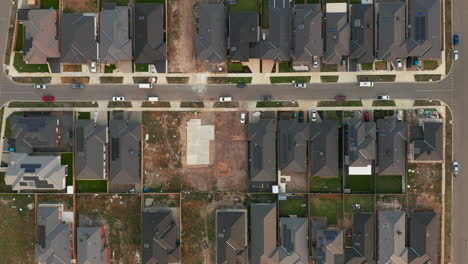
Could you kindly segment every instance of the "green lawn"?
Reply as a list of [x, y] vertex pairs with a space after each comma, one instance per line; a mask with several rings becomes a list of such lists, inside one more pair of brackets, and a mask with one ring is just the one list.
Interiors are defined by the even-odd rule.
[[5, 172], [0, 172], [0, 193], [5, 193], [12, 192], [12, 188], [11, 185], [6, 185], [4, 180], [5, 174]]
[[324, 178], [316, 176], [314, 176], [310, 178], [310, 191], [313, 192], [341, 192], [341, 181], [340, 177], [332, 178]]
[[238, 62], [228, 62], [228, 72], [237, 73], [242, 73], [243, 71], [243, 67], [242, 63]]
[[378, 70], [387, 70], [387, 62], [385, 61], [375, 61], [375, 69]]
[[433, 70], [437, 69], [439, 65], [438, 62], [439, 61], [433, 60], [424, 60], [423, 63], [423, 69], [426, 70]]
[[252, 81], [252, 77], [208, 77], [207, 81], [209, 85], [210, 84], [226, 84], [245, 83], [251, 83]]
[[328, 225], [337, 225], [342, 222], [343, 212], [342, 195], [318, 195], [316, 194], [311, 196], [310, 209], [310, 216], [315, 217], [326, 217]]
[[321, 80], [321, 82], [337, 82], [339, 78], [339, 76], [320, 76]]
[[148, 72], [149, 70], [149, 65], [147, 64], [135, 64], [135, 71], [138, 72]]
[[23, 28], [24, 30], [23, 24], [19, 24], [17, 30], [17, 35], [16, 42], [15, 51], [22, 51], [23, 49]]
[[364, 71], [368, 71], [373, 70], [373, 63], [362, 63], [361, 65], [361, 69]]
[[256, 0], [237, 0], [235, 4], [228, 5], [229, 7], [229, 12], [245, 12], [249, 11], [258, 12], [259, 8], [259, 2]]
[[382, 82], [394, 82], [396, 78], [396, 75], [357, 75], [358, 81], [362, 82], [363, 81]]
[[23, 55], [24, 54], [16, 52], [14, 58], [14, 66], [18, 72], [49, 72], [47, 64], [26, 64], [23, 60]]
[[104, 73], [114, 73], [112, 72], [116, 69], [116, 65], [114, 64], [110, 64], [112, 65], [105, 65], [104, 69]]
[[373, 100], [372, 106], [396, 106], [396, 104], [394, 100]]
[[290, 72], [290, 62], [282, 62], [280, 63], [279, 64], [279, 72], [282, 73], [286, 72]]
[[81, 120], [90, 120], [91, 118], [91, 113], [89, 112], [78, 112], [78, 119]]
[[395, 176], [389, 175], [377, 175], [376, 178], [376, 192], [379, 193], [402, 193], [402, 176], [396, 175]]
[[342, 106], [345, 107], [362, 106], [362, 101], [358, 100], [353, 100], [347, 101], [349, 100], [345, 100], [343, 101], [319, 101], [317, 106], [320, 107], [338, 107]]
[[270, 77], [271, 84], [272, 83], [309, 83], [311, 78], [310, 76], [286, 76], [284, 77]]
[[335, 111], [324, 111], [326, 121], [327, 120], [333, 120], [342, 121], [342, 116], [341, 112]]
[[[102, 0], [103, 3], [115, 3], [119, 6], [127, 6], [128, 4], [128, 0]], [[152, 3], [156, 1], [147, 1], [148, 3]], [[140, 3], [138, 0], [135, 2]], [[156, 3], [158, 3], [157, 1]], [[164, 1], [163, 2], [164, 4]]]
[[[374, 212], [374, 195], [370, 195], [350, 194], [345, 194], [344, 197], [344, 209], [345, 213], [347, 216], [345, 217], [350, 217], [353, 213], [362, 212]], [[360, 209], [355, 205], [359, 204]]]
[[437, 100], [430, 100], [432, 101], [426, 100], [415, 100], [414, 102], [414, 106], [440, 106], [441, 104], [441, 102]]
[[374, 110], [374, 114], [373, 116], [375, 121], [379, 119], [384, 119], [386, 117], [390, 117], [394, 116], [394, 110]]
[[66, 178], [66, 185], [69, 186], [73, 185], [73, 154], [71, 153], [61, 153], [61, 165], [68, 165], [68, 175]]
[[139, 3], [165, 3], [165, 0], [137, 0], [134, 2]]
[[261, 16], [261, 27], [264, 29], [268, 29], [269, 25], [269, 0], [262, 0], [262, 4]]
[[59, 7], [59, 0], [41, 0], [41, 9], [51, 9], [49, 8], [57, 9], [58, 11]]
[[292, 197], [288, 197], [288, 199], [286, 200], [279, 201], [279, 207], [280, 217], [287, 217], [291, 215], [295, 215], [298, 217], [307, 217], [307, 197], [294, 196]]
[[415, 81], [420, 82], [438, 81], [441, 80], [441, 75], [439, 74], [416, 74], [418, 75], [414, 75]]
[[346, 178], [346, 187], [351, 189], [352, 192], [360, 192], [371, 193], [373, 190], [373, 175], [348, 175]]
[[105, 180], [76, 180], [76, 192], [79, 193], [98, 193], [107, 192], [107, 181]]

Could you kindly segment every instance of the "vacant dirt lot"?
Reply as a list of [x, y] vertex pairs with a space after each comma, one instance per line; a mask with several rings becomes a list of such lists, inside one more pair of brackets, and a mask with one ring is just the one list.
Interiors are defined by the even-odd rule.
[[69, 13], [77, 12], [78, 13], [91, 13], [98, 12], [98, 0], [63, 0], [64, 8], [64, 12]]

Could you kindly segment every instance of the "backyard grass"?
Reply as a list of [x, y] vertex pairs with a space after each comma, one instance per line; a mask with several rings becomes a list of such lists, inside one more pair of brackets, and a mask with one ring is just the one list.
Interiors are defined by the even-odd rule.
[[61, 165], [67, 165], [68, 167], [68, 175], [66, 178], [66, 185], [68, 186], [72, 186], [73, 184], [73, 154], [71, 153], [61, 153]]
[[291, 196], [284, 200], [280, 200], [279, 203], [279, 209], [280, 217], [296, 216], [299, 217], [307, 217], [307, 197], [297, 196]]
[[77, 194], [78, 193], [103, 193], [107, 192], [107, 181], [105, 180], [77, 180], [75, 182], [76, 186], [75, 186]]
[[438, 61], [434, 60], [424, 60], [423, 63], [423, 70], [433, 70], [437, 69], [439, 65]]
[[348, 100], [344, 100], [342, 101], [319, 101], [317, 105], [319, 107], [341, 107], [339, 106], [347, 107], [362, 106], [362, 101], [360, 100], [354, 100], [346, 101]]
[[376, 178], [376, 192], [379, 193], [402, 193], [402, 176], [396, 175], [394, 176], [390, 175], [377, 175]]
[[337, 72], [338, 70], [338, 65], [336, 64], [326, 64], [322, 63], [320, 66], [321, 73], [322, 72]]
[[135, 64], [135, 71], [138, 72], [148, 72], [149, 70], [149, 65], [147, 64]]
[[5, 179], [5, 172], [0, 172], [0, 193], [7, 193], [12, 192], [12, 186], [10, 185], [6, 185], [5, 182], [4, 177]]
[[105, 65], [104, 68], [104, 73], [113, 73], [116, 68], [116, 65], [115, 64], [111, 64], [109, 65]]
[[46, 64], [26, 64], [23, 60], [23, 55], [24, 54], [16, 52], [14, 58], [14, 66], [18, 72], [49, 72], [48, 65]]
[[[350, 217], [353, 213], [364, 212], [374, 212], [374, 195], [369, 195], [349, 194], [345, 194], [344, 197], [344, 209], [346, 216], [344, 217]], [[359, 206], [355, 205], [359, 204]]]
[[321, 82], [337, 82], [339, 78], [339, 76], [320, 76]]
[[270, 80], [272, 84], [279, 83], [309, 83], [311, 78], [310, 76], [287, 76], [283, 77], [270, 77]]
[[[115, 3], [119, 6], [127, 6], [128, 4], [128, 0], [102, 0], [103, 3]], [[139, 3], [139, 1], [137, 1], [135, 2]], [[152, 2], [147, 2], [150, 3], [154, 3]]]
[[229, 7], [229, 12], [246, 12], [250, 11], [254, 12], [258, 12], [259, 8], [259, 2], [256, 0], [236, 0], [236, 4], [230, 4]]
[[81, 120], [90, 120], [91, 118], [91, 113], [89, 112], [78, 112], [78, 119]]
[[351, 189], [351, 192], [354, 192], [369, 193], [373, 192], [373, 175], [347, 175], [346, 180], [346, 188], [347, 188]]
[[18, 24], [17, 33], [16, 43], [15, 47], [15, 51], [22, 51], [23, 49], [23, 28], [24, 30], [23, 24]]
[[396, 75], [357, 75], [358, 81], [360, 82], [364, 81], [381, 82], [394, 82], [396, 78]]
[[[374, 70], [373, 69], [373, 63], [362, 63], [361, 66], [361, 70], [366, 71]], [[359, 1], [360, 3], [360, 0]]]
[[261, 5], [262, 8], [261, 13], [261, 25], [262, 29], [268, 29], [269, 25], [269, 0], [262, 0]]
[[340, 177], [332, 178], [324, 178], [317, 176], [312, 176], [310, 179], [310, 191], [313, 192], [341, 192], [341, 181]]
[[441, 104], [441, 102], [437, 100], [415, 100], [414, 102], [414, 106], [440, 106]]
[[387, 70], [387, 62], [385, 61], [376, 61], [374, 62], [375, 68], [375, 70]]
[[48, 9], [52, 8], [58, 10], [59, 8], [59, 0], [41, 0], [41, 9]]
[[392, 106], [396, 106], [396, 104], [394, 100], [373, 100], [372, 106], [381, 106], [383, 107], [388, 106], [388, 107]]
[[280, 62], [279, 65], [279, 72], [282, 73], [286, 72], [290, 72], [290, 62]]
[[441, 75], [439, 74], [416, 74], [418, 75], [414, 75], [415, 81], [420, 82], [424, 82], [437, 81], [441, 80]]
[[343, 216], [343, 212], [342, 195], [324, 195], [314, 194], [309, 197], [310, 201], [310, 211], [309, 213], [311, 217], [326, 217], [328, 225], [340, 225], [342, 221]]

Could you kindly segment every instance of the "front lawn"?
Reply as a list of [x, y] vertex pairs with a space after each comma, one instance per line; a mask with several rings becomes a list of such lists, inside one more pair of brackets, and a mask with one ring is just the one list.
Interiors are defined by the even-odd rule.
[[279, 207], [280, 217], [286, 217], [294, 215], [298, 217], [307, 217], [307, 199], [306, 197], [296, 196], [291, 196], [284, 200], [280, 200], [279, 203]]
[[100, 193], [107, 192], [107, 180], [76, 180], [76, 192], [79, 193]]
[[23, 60], [23, 55], [24, 54], [16, 52], [14, 58], [14, 66], [18, 72], [49, 72], [48, 65], [46, 64], [26, 64]]
[[376, 192], [379, 193], [402, 193], [402, 176], [398, 175], [393, 176], [391, 175], [377, 175], [376, 178]]
[[374, 70], [373, 69], [373, 63], [362, 63], [361, 66], [361, 70], [366, 71]]
[[116, 68], [116, 65], [115, 64], [111, 64], [109, 65], [105, 65], [104, 69], [104, 73], [113, 73]]
[[4, 177], [5, 179], [5, 172], [0, 172], [0, 193], [7, 193], [12, 192], [12, 186], [10, 185], [6, 185], [5, 182]]
[[346, 188], [352, 189], [351, 190], [351, 192], [355, 192], [370, 193], [373, 191], [373, 175], [348, 175], [346, 178]]
[[342, 221], [343, 216], [343, 212], [342, 195], [323, 195], [315, 194], [310, 196], [311, 201], [310, 204], [310, 217], [326, 217], [328, 225], [339, 225]]
[[353, 212], [354, 213], [365, 212], [369, 212], [373, 213], [374, 211], [374, 195], [362, 195], [351, 194], [347, 195], [344, 195], [344, 210], [347, 217], [352, 217]]
[[433, 70], [437, 69], [439, 65], [438, 61], [434, 60], [424, 60], [423, 63], [423, 69], [426, 70]]
[[147, 64], [135, 64], [135, 71], [138, 72], [148, 72], [149, 70], [149, 65]]
[[23, 24], [18, 24], [17, 32], [17, 36], [16, 41], [15, 51], [22, 51], [23, 49], [23, 28], [24, 30]]
[[373, 100], [372, 106], [379, 106], [383, 107], [387, 106], [391, 107], [389, 106], [396, 106], [396, 104], [394, 100]]
[[336, 64], [326, 64], [322, 63], [320, 67], [321, 67], [321, 72], [337, 72], [338, 70], [338, 65]]
[[290, 72], [290, 62], [280, 62], [279, 65], [279, 72], [282, 73], [286, 72]]
[[375, 70], [387, 70], [387, 62], [385, 61], [375, 61], [374, 66], [375, 64]]
[[61, 153], [61, 165], [67, 165], [68, 167], [68, 175], [66, 178], [66, 185], [68, 186], [72, 186], [73, 184], [73, 154], [71, 153]]
[[91, 118], [91, 113], [89, 112], [78, 112], [78, 119], [81, 120], [90, 120]]
[[236, 0], [236, 4], [232, 4], [228, 5], [229, 7], [229, 12], [246, 12], [250, 11], [254, 12], [258, 12], [259, 8], [259, 2], [256, 0]]

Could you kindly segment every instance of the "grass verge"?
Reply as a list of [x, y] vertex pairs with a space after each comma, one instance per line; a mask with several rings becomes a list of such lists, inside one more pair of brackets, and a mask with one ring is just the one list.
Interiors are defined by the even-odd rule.
[[420, 82], [426, 82], [437, 81], [441, 80], [441, 75], [439, 74], [433, 74], [435, 75], [427, 74], [416, 74], [418, 75], [414, 75], [415, 81]]
[[207, 79], [207, 83], [210, 84], [224, 84], [243, 83], [251, 83], [252, 81], [252, 77], [208, 77]]
[[11, 102], [10, 104], [9, 102], [9, 107], [14, 108], [40, 108], [59, 107], [98, 107], [97, 103], [87, 102]]
[[170, 84], [187, 84], [189, 80], [189, 77], [166, 77], [167, 83]]
[[270, 80], [272, 84], [279, 83], [309, 83], [311, 78], [310, 76], [286, 76], [282, 77], [270, 77]]
[[111, 108], [131, 108], [132, 106], [131, 102], [117, 102], [111, 101], [108, 103], [108, 107]]
[[321, 82], [337, 82], [339, 78], [339, 76], [320, 76]]
[[347, 101], [319, 101], [317, 105], [319, 107], [347, 107], [362, 106], [362, 101], [360, 100], [353, 100]]
[[17, 33], [15, 49], [15, 51], [22, 51], [23, 49], [23, 44], [24, 28], [23, 24], [18, 24]]
[[103, 84], [112, 83], [123, 83], [123, 78], [125, 77], [100, 77], [100, 83], [105, 83]]
[[413, 106], [440, 106], [441, 104], [441, 102], [437, 100], [415, 100]]
[[388, 107], [392, 106], [396, 106], [396, 104], [394, 100], [373, 100], [372, 106], [383, 106], [381, 107], [390, 106]]
[[61, 153], [61, 165], [67, 165], [68, 167], [68, 175], [66, 178], [66, 185], [69, 186], [73, 185], [73, 154], [71, 153]]
[[380, 82], [394, 82], [396, 78], [396, 75], [357, 75], [358, 81], [361, 82], [365, 81]]

